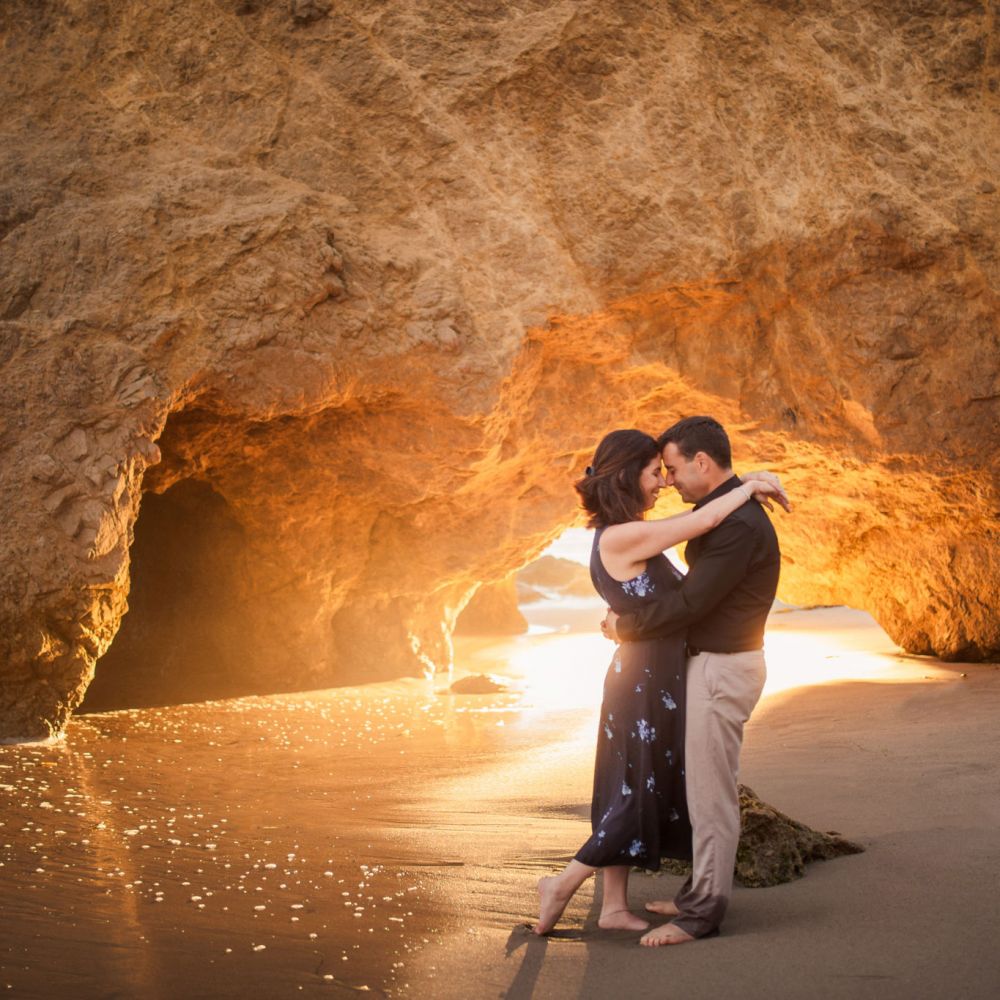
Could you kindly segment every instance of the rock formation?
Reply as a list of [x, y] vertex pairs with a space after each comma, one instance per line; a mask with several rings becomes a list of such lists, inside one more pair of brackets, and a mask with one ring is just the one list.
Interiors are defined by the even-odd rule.
[[595, 592], [588, 568], [580, 563], [567, 559], [548, 555], [544, 555], [517, 573], [517, 584], [534, 589], [540, 588], [544, 591], [561, 596], [593, 596]]
[[175, 0], [148, 6], [131, 0], [9, 0], [1, 6], [0, 143], [0, 735], [33, 736], [60, 730], [97, 671], [111, 688], [142, 691], [158, 677], [188, 695], [285, 689], [447, 667], [454, 619], [480, 583], [506, 578], [575, 518], [572, 483], [606, 429], [634, 424], [658, 430], [681, 414], [712, 411], [732, 427], [738, 464], [779, 470], [799, 503], [795, 516], [778, 518], [786, 560], [781, 596], [796, 602], [845, 602], [868, 609], [907, 650], [978, 660], [1000, 651], [998, 524], [998, 41], [993, 6], [976, 0], [677, 2], [524, 0], [509, 4], [412, 0]]
[[[768, 887], [793, 881], [804, 876], [806, 863], [864, 852], [864, 848], [834, 832], [822, 833], [788, 817], [760, 799], [748, 786], [739, 785], [741, 832], [734, 870], [735, 879], [740, 884], [753, 888]], [[690, 872], [690, 863], [671, 860], [664, 863], [664, 868], [671, 873], [685, 875]]]
[[456, 621], [455, 634], [476, 635], [515, 635], [528, 631], [528, 622], [519, 608], [518, 593], [514, 578], [510, 577], [506, 580], [480, 586], [464, 608]]
[[750, 887], [767, 887], [795, 880], [804, 876], [806, 863], [864, 852], [864, 848], [834, 832], [822, 833], [792, 819], [760, 800], [748, 786], [740, 785], [741, 835], [736, 858], [735, 873], [740, 884]]
[[449, 687], [449, 691], [454, 694], [470, 694], [474, 695], [481, 694], [490, 695], [507, 691], [509, 687], [506, 679], [493, 674], [477, 674], [463, 677], [453, 682]]

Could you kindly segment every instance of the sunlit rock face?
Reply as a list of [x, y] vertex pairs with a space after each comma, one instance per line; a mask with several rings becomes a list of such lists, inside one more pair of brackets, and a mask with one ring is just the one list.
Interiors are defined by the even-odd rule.
[[455, 3], [226, 0], [216, 3], [8, 2], [1, 6], [4, 72], [0, 75], [0, 451], [4, 528], [0, 541], [0, 733], [29, 737], [60, 729], [126, 623], [99, 705], [165, 683], [172, 696], [285, 689], [447, 667], [453, 621], [480, 581], [504, 579], [575, 517], [571, 484], [606, 429], [636, 424], [657, 431], [683, 413], [714, 412], [732, 428], [739, 466], [767, 465], [785, 474], [799, 506], [781, 519], [784, 599], [865, 606], [906, 649], [976, 660], [1000, 650], [998, 527], [998, 47], [989, 6], [974, 2], [850, 3]]
[[455, 622], [455, 634], [486, 636], [518, 635], [527, 631], [529, 626], [524, 614], [520, 611], [518, 590], [513, 576], [505, 580], [479, 587]]

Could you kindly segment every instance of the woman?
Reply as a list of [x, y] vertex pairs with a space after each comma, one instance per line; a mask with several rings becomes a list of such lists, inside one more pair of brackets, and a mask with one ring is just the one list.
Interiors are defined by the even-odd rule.
[[[683, 778], [685, 649], [683, 632], [665, 638], [626, 643], [616, 649], [605, 682], [596, 757], [591, 836], [561, 874], [539, 880], [540, 916], [533, 932], [542, 936], [554, 927], [570, 899], [585, 879], [601, 868], [604, 873], [603, 901], [598, 923], [601, 928], [643, 931], [650, 925], [629, 911], [627, 901], [628, 874], [633, 864], [658, 871], [661, 857], [691, 859], [691, 827], [687, 816]], [[607, 435], [600, 443], [585, 477], [575, 484], [591, 526], [596, 529], [591, 558], [591, 576], [597, 590], [614, 611], [621, 613], [656, 599], [663, 590], [678, 586], [682, 577], [663, 554], [666, 549], [707, 532], [755, 495], [765, 500], [781, 493], [773, 475], [756, 473], [745, 476], [743, 485], [695, 510], [659, 520], [642, 520], [665, 485], [656, 440], [639, 430], [617, 430]]]

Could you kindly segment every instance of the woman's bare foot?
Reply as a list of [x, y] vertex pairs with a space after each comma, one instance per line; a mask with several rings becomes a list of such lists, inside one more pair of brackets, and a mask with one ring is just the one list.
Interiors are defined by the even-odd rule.
[[645, 909], [650, 912], [671, 917], [679, 915], [680, 911], [673, 901], [650, 901], [645, 904]]
[[626, 909], [612, 911], [607, 914], [602, 913], [598, 921], [598, 925], [602, 930], [646, 931], [650, 926], [648, 922], [633, 914]]
[[539, 919], [532, 931], [537, 935], [545, 935], [555, 927], [572, 895], [561, 891], [560, 879], [554, 876], [542, 877], [538, 882], [538, 890], [540, 899], [539, 910]]
[[668, 923], [655, 928], [644, 935], [640, 940], [639, 944], [648, 947], [654, 947], [687, 943], [696, 939], [672, 923]]

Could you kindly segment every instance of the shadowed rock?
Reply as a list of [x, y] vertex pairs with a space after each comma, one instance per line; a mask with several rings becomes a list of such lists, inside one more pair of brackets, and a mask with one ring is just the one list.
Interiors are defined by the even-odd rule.
[[478, 674], [461, 678], [452, 683], [449, 689], [453, 694], [492, 694], [509, 690], [509, 684], [507, 680], [496, 675]]
[[740, 785], [741, 833], [735, 868], [737, 880], [747, 887], [765, 887], [795, 880], [804, 876], [806, 863], [864, 852], [864, 848], [834, 832], [822, 833], [792, 819], [758, 798], [748, 786]]
[[513, 577], [495, 584], [485, 584], [479, 588], [460, 614], [456, 623], [455, 633], [467, 635], [512, 635], [524, 633], [528, 628], [528, 622], [518, 608], [519, 596]]
[[[796, 880], [804, 875], [806, 863], [864, 852], [864, 848], [833, 832], [821, 833], [787, 816], [763, 801], [748, 786], [740, 785], [741, 833], [735, 867], [735, 880], [746, 887], [767, 887]], [[691, 866], [681, 862], [671, 861], [663, 863], [664, 869], [676, 874], [688, 874]]]

